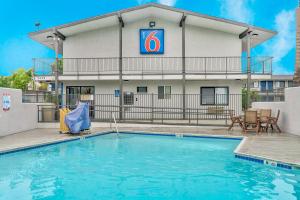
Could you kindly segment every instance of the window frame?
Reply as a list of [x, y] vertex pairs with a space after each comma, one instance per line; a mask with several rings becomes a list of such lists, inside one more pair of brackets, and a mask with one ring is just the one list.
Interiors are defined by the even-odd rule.
[[[228, 106], [229, 104], [229, 87], [227, 86], [222, 86], [212, 87], [208, 86], [210, 87], [200, 87], [200, 101], [201, 105], [206, 106]], [[204, 104], [203, 101], [202, 89], [214, 89], [214, 103], [212, 104]], [[217, 88], [221, 88], [223, 89], [225, 88], [227, 92], [227, 94], [226, 103], [224, 104], [217, 104], [216, 101], [216, 90]]]
[[[138, 94], [147, 94], [148, 92], [148, 87], [146, 86], [137, 86], [137, 89], [136, 90]], [[146, 88], [146, 91], [144, 92], [139, 91], [139, 88]]]
[[[158, 100], [171, 99], [172, 91], [172, 87], [169, 85], [159, 85], [158, 88]], [[160, 98], [159, 90], [160, 92], [159, 88], [162, 87], [163, 87], [163, 95], [162, 93], [163, 98]], [[169, 87], [170, 89], [170, 94], [166, 94], [166, 90], [167, 92], [166, 88]]]

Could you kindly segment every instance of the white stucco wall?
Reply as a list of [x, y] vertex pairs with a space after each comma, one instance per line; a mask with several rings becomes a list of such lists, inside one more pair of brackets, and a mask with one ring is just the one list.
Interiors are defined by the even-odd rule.
[[142, 57], [147, 55], [140, 55], [140, 38], [139, 33], [140, 29], [149, 29], [149, 21], [155, 21], [156, 23], [155, 29], [164, 29], [165, 38], [164, 43], [165, 41], [164, 50], [164, 54], [160, 55], [151, 55], [149, 56], [168, 57], [182, 57], [182, 33], [181, 28], [178, 24], [156, 18], [150, 18], [138, 21], [131, 23], [126, 23], [123, 29], [123, 57]]
[[[63, 55], [64, 58], [86, 58], [109, 57], [118, 57], [119, 53], [119, 33], [118, 26], [111, 26], [92, 31], [81, 33], [73, 36], [69, 36], [64, 42]], [[242, 42], [237, 35], [227, 33], [220, 31], [213, 30], [200, 27], [190, 26], [186, 26], [186, 56], [205, 57], [241, 56], [242, 48]], [[181, 57], [182, 53], [182, 30], [177, 23], [156, 18], [148, 18], [143, 20], [127, 23], [123, 29], [123, 57], [135, 57], [146, 56], [140, 54], [139, 39], [139, 30], [145, 28], [149, 28], [149, 21], [156, 21], [156, 29], [161, 28], [165, 30], [165, 53], [162, 55], [152, 55], [150, 56]]]
[[[179, 94], [182, 94], [182, 82], [178, 80], [162, 81], [155, 81], [151, 80], [147, 81], [129, 81], [124, 82], [124, 92], [132, 92], [135, 94], [134, 99], [134, 106], [149, 107], [154, 106], [158, 107], [173, 108], [182, 108], [182, 96]], [[230, 95], [229, 105], [225, 106], [221, 106], [225, 109], [233, 109], [238, 114], [242, 114], [242, 105], [241, 90], [243, 83], [242, 81], [230, 80], [213, 80], [208, 81], [187, 81], [186, 86], [186, 93], [190, 95], [186, 99], [186, 108], [193, 108], [206, 109], [211, 106], [201, 105], [200, 90], [201, 87], [229, 87], [229, 93], [235, 95]], [[95, 86], [95, 101], [97, 105], [112, 105], [119, 106], [119, 98], [113, 96], [115, 90], [119, 88], [119, 81], [69, 81], [64, 83], [64, 93], [67, 86]], [[158, 93], [158, 86], [171, 86], [171, 93], [180, 95], [173, 95], [171, 99], [158, 99], [157, 95]], [[153, 98], [149, 95], [137, 94], [137, 86], [147, 86], [148, 92], [147, 94], [154, 94]], [[110, 95], [98, 95], [96, 94], [112, 94]]]
[[[22, 103], [22, 90], [4, 88], [0, 88], [0, 99], [1, 97], [0, 106], [0, 136], [3, 136], [11, 134], [36, 128], [37, 126], [37, 106], [36, 104]], [[9, 94], [11, 97], [11, 107], [9, 111], [4, 112], [3, 109], [3, 105], [2, 100], [3, 94]]]
[[[158, 94], [158, 86], [163, 86], [163, 85], [172, 87], [172, 94], [182, 94], [182, 82], [179, 80], [145, 80], [137, 81], [132, 80], [128, 81], [124, 81], [123, 85], [124, 89], [124, 92], [132, 92], [137, 93], [137, 86], [147, 86], [149, 95], [150, 93]], [[229, 87], [229, 94], [241, 94], [241, 89], [243, 85], [243, 81], [233, 80], [197, 80], [193, 81], [186, 81], [186, 94], [200, 94], [200, 87]], [[66, 91], [66, 86], [95, 86], [95, 94], [114, 94], [114, 90], [119, 89], [119, 81], [112, 81], [108, 80], [98, 81], [90, 81], [64, 81], [64, 94]]]
[[298, 135], [300, 135], [300, 128], [299, 124], [300, 120], [300, 105], [299, 101], [300, 97], [300, 87], [294, 88], [286, 88], [285, 91], [285, 101], [283, 102], [256, 102], [252, 104], [252, 107], [257, 108], [268, 108], [272, 109], [274, 117], [278, 109], [282, 112], [281, 113], [279, 121], [279, 125], [285, 133], [286, 132]]
[[87, 32], [84, 32], [76, 35], [70, 36], [64, 41], [63, 46], [63, 58], [90, 58], [113, 57], [119, 57], [119, 35], [118, 26], [112, 26]]
[[214, 30], [204, 28], [200, 27], [190, 26], [186, 26], [186, 57], [224, 57], [237, 56], [241, 56], [242, 50], [242, 42], [237, 35], [232, 34]]

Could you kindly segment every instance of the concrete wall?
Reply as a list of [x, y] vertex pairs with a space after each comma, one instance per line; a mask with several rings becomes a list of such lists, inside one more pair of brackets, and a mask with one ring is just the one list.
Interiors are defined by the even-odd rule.
[[200, 27], [190, 26], [186, 26], [186, 57], [218, 57], [241, 56], [242, 50], [242, 43], [238, 36], [232, 34], [214, 30], [212, 30]]
[[[125, 81], [123, 86], [124, 88], [124, 92], [132, 92], [137, 93], [137, 86], [147, 86], [149, 95], [150, 93], [158, 94], [158, 86], [163, 86], [163, 85], [172, 87], [172, 94], [182, 94], [182, 82], [179, 80], [163, 80], [159, 81], [159, 80], [153, 81], [155, 80], [149, 80], [137, 81], [131, 80], [133, 81]], [[229, 87], [229, 94], [241, 94], [241, 89], [243, 85], [243, 81], [231, 80], [203, 80], [196, 81], [186, 81], [186, 94], [200, 94], [200, 87]], [[64, 81], [64, 94], [66, 91], [66, 86], [95, 86], [95, 94], [114, 94], [114, 90], [119, 89], [119, 81], [112, 81], [106, 80], [108, 81], [102, 80], [104, 81]]]
[[[37, 126], [37, 108], [36, 104], [30, 104], [22, 103], [22, 90], [4, 88], [0, 88], [0, 136], [3, 136], [11, 134], [36, 128]], [[3, 104], [2, 100], [3, 94], [9, 94], [11, 97], [11, 107], [9, 111], [4, 112], [3, 109]]]
[[[119, 53], [119, 33], [118, 26], [112, 26], [92, 31], [80, 33], [80, 34], [68, 37], [64, 42], [63, 57], [66, 58], [86, 58], [109, 57], [118, 57]], [[193, 26], [186, 26], [186, 56], [209, 57], [240, 56], [242, 51], [242, 42], [237, 35], [227, 33], [219, 31]], [[177, 23], [163, 20], [156, 18], [148, 18], [143, 20], [127, 23], [123, 29], [123, 57], [142, 57], [146, 55], [140, 55], [139, 30], [143, 28], [149, 28], [149, 21], [156, 21], [156, 28], [163, 28], [165, 31], [165, 53], [162, 55], [152, 55], [150, 56], [165, 57], [181, 57], [182, 53], [182, 30]]]
[[257, 108], [268, 108], [272, 109], [273, 113], [274, 116], [277, 111], [278, 109], [282, 112], [280, 117], [279, 124], [283, 131], [286, 132], [298, 135], [300, 135], [300, 105], [299, 101], [300, 97], [300, 87], [296, 87], [294, 88], [286, 88], [285, 91], [285, 101], [283, 102], [256, 102], [252, 104], [252, 107]]
[[108, 27], [101, 29], [96, 30], [82, 33], [68, 37], [64, 42], [63, 51], [63, 58], [86, 58], [109, 57], [119, 57], [118, 49], [119, 51], [119, 33], [118, 26], [111, 26], [113, 27]]

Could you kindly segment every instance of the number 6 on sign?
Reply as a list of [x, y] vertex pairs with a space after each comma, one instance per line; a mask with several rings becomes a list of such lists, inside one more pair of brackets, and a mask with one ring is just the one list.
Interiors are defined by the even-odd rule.
[[163, 54], [164, 52], [164, 30], [162, 29], [141, 29], [140, 32], [140, 53], [143, 54]]

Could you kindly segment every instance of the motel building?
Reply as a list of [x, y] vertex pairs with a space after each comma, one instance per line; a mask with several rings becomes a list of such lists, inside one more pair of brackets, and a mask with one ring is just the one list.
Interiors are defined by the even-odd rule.
[[[217, 119], [229, 109], [233, 110], [240, 115], [242, 111], [242, 89], [247, 81], [247, 53], [250, 49], [259, 45], [273, 37], [277, 32], [246, 24], [205, 15], [158, 4], [148, 4], [74, 22], [35, 32], [29, 34], [32, 39], [54, 50], [59, 58], [34, 58], [34, 69], [35, 79], [40, 81], [55, 82], [57, 76], [59, 93], [61, 97], [60, 104], [74, 106], [79, 100], [89, 102], [91, 106], [91, 116], [96, 120], [102, 120], [114, 114], [117, 119], [138, 119], [142, 120], [179, 119]], [[268, 55], [249, 57], [251, 77], [251, 81], [269, 80], [272, 76], [272, 57]]]

